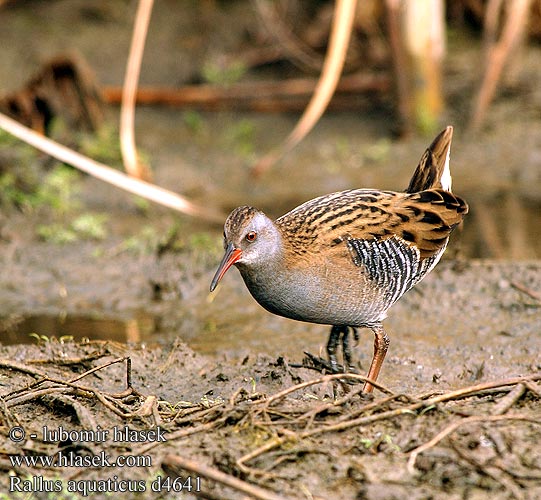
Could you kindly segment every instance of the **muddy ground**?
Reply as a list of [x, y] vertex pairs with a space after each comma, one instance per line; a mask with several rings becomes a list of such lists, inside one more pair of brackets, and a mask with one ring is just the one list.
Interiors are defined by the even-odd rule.
[[[288, 498], [311, 499], [540, 498], [541, 494], [541, 360], [541, 54], [538, 45], [527, 48], [516, 85], [493, 104], [485, 130], [473, 137], [463, 126], [476, 82], [471, 68], [479, 64], [479, 41], [465, 33], [451, 37], [446, 71], [447, 121], [455, 126], [452, 160], [454, 190], [469, 200], [471, 212], [435, 271], [391, 309], [386, 325], [392, 343], [379, 380], [384, 387], [371, 398], [359, 396], [359, 384], [332, 381], [307, 368], [299, 368], [305, 351], [318, 354], [326, 343], [327, 327], [292, 322], [266, 313], [250, 297], [236, 271], [230, 271], [214, 296], [207, 289], [221, 254], [221, 227], [141, 204], [129, 196], [90, 178], [78, 179], [77, 206], [62, 214], [49, 210], [4, 210], [0, 216], [0, 305], [3, 344], [0, 350], [0, 430], [5, 438], [0, 463], [4, 473], [0, 488], [6, 498], [76, 498], [97, 488], [102, 498]], [[150, 159], [157, 183], [227, 213], [237, 205], [251, 203], [276, 216], [317, 194], [355, 186], [403, 189], [429, 139], [394, 140], [392, 134], [394, 117], [389, 97], [355, 112], [327, 114], [306, 141], [256, 184], [247, 173], [254, 159], [277, 144], [293, 127], [297, 116], [226, 112], [191, 115], [176, 109], [142, 108], [137, 111], [137, 142]], [[121, 84], [133, 13], [128, 3], [84, 2], [32, 2], [32, 9], [15, 6], [3, 12], [1, 88], [17, 89], [44, 59], [71, 45], [82, 51], [103, 83]], [[171, 22], [166, 8], [157, 8], [151, 29], [143, 83], [179, 83], [213, 45], [186, 20]], [[63, 245], [38, 237], [42, 223], [67, 224], [84, 212], [106, 215], [105, 234], [99, 241], [83, 237]], [[63, 456], [131, 456], [130, 467], [13, 464], [13, 456]], [[372, 335], [364, 330], [355, 351], [363, 374], [371, 357]], [[126, 424], [133, 430], [163, 429], [166, 442], [156, 441], [161, 435], [118, 436]], [[216, 39], [229, 46], [223, 23], [205, 19]], [[72, 431], [71, 437], [48, 435], [43, 429]], [[139, 489], [139, 493], [118, 493], [120, 487]], [[117, 109], [108, 110], [110, 121], [117, 121]], [[40, 169], [51, 169], [39, 156]], [[238, 16], [238, 7], [223, 16]], [[73, 434], [86, 429], [95, 435]]]

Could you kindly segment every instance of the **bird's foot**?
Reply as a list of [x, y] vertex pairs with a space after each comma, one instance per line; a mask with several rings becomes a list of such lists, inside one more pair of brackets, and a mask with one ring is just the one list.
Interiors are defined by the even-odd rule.
[[[346, 370], [343, 365], [336, 362], [333, 365], [330, 361], [319, 356], [314, 355], [308, 352], [304, 352], [305, 356], [301, 364], [290, 364], [290, 367], [297, 368], [305, 368], [313, 370], [323, 374], [350, 373], [359, 373], [353, 366]], [[359, 383], [356, 379], [343, 379], [338, 380], [343, 384], [354, 385]]]
[[334, 363], [319, 356], [317, 356], [307, 352], [304, 352], [305, 356], [302, 362], [298, 367], [306, 368], [311, 369], [317, 371], [321, 373], [343, 373], [343, 366], [335, 362]]

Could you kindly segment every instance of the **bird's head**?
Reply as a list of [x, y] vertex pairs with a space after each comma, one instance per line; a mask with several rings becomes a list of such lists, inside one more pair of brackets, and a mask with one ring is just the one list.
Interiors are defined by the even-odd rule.
[[211, 283], [210, 290], [212, 292], [230, 267], [235, 265], [241, 268], [254, 268], [272, 260], [281, 249], [281, 236], [274, 222], [262, 212], [252, 207], [242, 206], [233, 210], [226, 220], [224, 227], [224, 245], [225, 253]]

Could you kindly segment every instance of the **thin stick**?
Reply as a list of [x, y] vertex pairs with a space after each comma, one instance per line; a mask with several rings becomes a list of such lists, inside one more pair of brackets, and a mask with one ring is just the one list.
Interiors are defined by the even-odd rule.
[[120, 145], [124, 166], [128, 174], [139, 179], [145, 178], [148, 174], [144, 168], [139, 164], [135, 140], [134, 126], [135, 112], [135, 104], [142, 58], [149, 24], [153, 6], [154, 0], [140, 0], [137, 9], [129, 56], [128, 58], [122, 96], [122, 101], [120, 113]]
[[350, 419], [374, 409], [380, 409], [386, 404], [404, 397], [404, 394], [395, 394], [385, 398], [369, 403], [349, 413], [350, 414], [343, 415], [334, 420], [338, 422], [346, 421]]
[[458, 428], [463, 425], [474, 422], [494, 422], [506, 420], [512, 420], [528, 422], [534, 424], [541, 425], [541, 422], [536, 420], [519, 415], [495, 415], [493, 416], [471, 416], [458, 421], [456, 421], [447, 426], [429, 441], [411, 451], [407, 466], [408, 472], [414, 475], [415, 469], [415, 463], [418, 455], [438, 444], [439, 442]]
[[99, 390], [89, 387], [80, 386], [74, 383], [81, 379], [97, 371], [116, 363], [121, 362], [129, 358], [126, 357], [113, 360], [91, 369], [76, 377], [68, 381], [57, 379], [44, 374], [42, 380], [37, 381], [33, 386], [37, 386], [45, 382], [49, 382], [60, 385], [62, 387], [51, 387], [40, 389], [30, 390], [26, 389], [21, 395], [15, 397], [15, 394], [22, 392], [19, 390], [5, 396], [7, 398], [11, 397], [8, 402], [8, 406], [16, 406], [41, 396], [58, 392], [70, 393], [77, 391], [76, 393], [86, 393], [94, 396], [107, 407], [120, 416], [124, 418], [128, 418], [132, 416], [131, 412], [127, 414], [115, 408]]
[[539, 387], [531, 381], [525, 381], [524, 384], [526, 388], [536, 396], [539, 397], [541, 397], [541, 388]]
[[5, 425], [8, 427], [12, 427], [15, 425], [20, 425], [16, 414], [12, 414], [7, 405], [6, 402], [2, 396], [0, 396], [0, 413], [4, 418]]
[[87, 390], [87, 388], [74, 388], [70, 386], [62, 386], [60, 387], [50, 387], [42, 389], [30, 391], [7, 401], [7, 406], [8, 408], [24, 404], [37, 398], [48, 395], [60, 393], [63, 394], [68, 394], [85, 395], [84, 392], [87, 392], [86, 396], [94, 394], [94, 390]]
[[336, 374], [326, 375], [322, 377], [304, 382], [298, 384], [283, 390], [275, 394], [266, 400], [257, 401], [253, 404], [263, 403], [267, 406], [279, 399], [280, 399], [293, 392], [314, 385], [322, 384], [330, 381], [344, 379], [351, 379], [366, 382], [368, 381], [384, 393], [392, 395], [392, 391], [384, 386], [371, 380], [364, 376], [352, 373], [338, 373]]
[[51, 377], [45, 373], [15, 362], [9, 362], [5, 360], [0, 360], [0, 367], [2, 366], [10, 368], [15, 368], [21, 371], [40, 377], [40, 380], [38, 380], [26, 388], [16, 390], [4, 396], [5, 397], [13, 396], [18, 393], [26, 392], [34, 387], [36, 387], [47, 381], [79, 389], [92, 391], [92, 389], [82, 388], [79, 386], [75, 385], [75, 382], [97, 371], [109, 366], [123, 361], [129, 358], [126, 357], [118, 358], [91, 369], [68, 381], [58, 379]]
[[427, 406], [450, 400], [459, 399], [464, 397], [473, 395], [478, 392], [483, 391], [487, 389], [498, 388], [506, 386], [511, 386], [528, 381], [532, 381], [541, 380], [541, 374], [537, 373], [529, 376], [521, 377], [515, 377], [498, 381], [482, 383], [446, 393], [424, 400], [423, 403]]
[[114, 364], [116, 364], [124, 361], [130, 358], [128, 357], [121, 357], [123, 358], [118, 358], [93, 368], [81, 374], [74, 378], [69, 380], [69, 383], [73, 384], [74, 383], [79, 380], [95, 372], [103, 369]]
[[196, 204], [177, 194], [153, 184], [131, 177], [121, 172], [89, 158], [37, 133], [0, 112], [0, 127], [16, 137], [36, 148], [88, 174], [131, 193], [186, 214], [202, 218], [214, 222], [222, 222], [225, 216], [207, 208]]
[[541, 303], [541, 293], [534, 291], [519, 283], [515, 281], [511, 281], [510, 284], [512, 287], [521, 292], [524, 293], [535, 300], [540, 301]]
[[126, 365], [126, 384], [128, 389], [132, 389], [132, 364], [131, 357], [128, 356], [126, 359], [127, 364]]
[[246, 469], [244, 463], [250, 461], [264, 453], [273, 449], [280, 446], [288, 441], [296, 439], [292, 437], [292, 435], [287, 434], [282, 436], [274, 437], [268, 441], [263, 445], [257, 448], [251, 452], [244, 455], [237, 460], [237, 466], [242, 469]]
[[[227, 109], [248, 109], [263, 112], [278, 112], [305, 109], [307, 104], [317, 85], [317, 80], [313, 78], [289, 78], [284, 80], [268, 80], [242, 81], [225, 86], [217, 84], [199, 84], [176, 87], [158, 86], [142, 86], [137, 89], [136, 103], [142, 105], [162, 105], [180, 107], [195, 107], [206, 110]], [[391, 88], [390, 78], [385, 72], [367, 73], [357, 73], [342, 76], [338, 83], [330, 107], [336, 99], [341, 97], [336, 107], [358, 107], [358, 102], [355, 96], [364, 92], [385, 93]], [[101, 92], [105, 101], [112, 104], [120, 104], [122, 96], [122, 88], [115, 86], [102, 86]]]
[[42, 371], [32, 367], [27, 366], [24, 364], [9, 360], [0, 359], [0, 368], [5, 368], [15, 370], [35, 376], [44, 377], [48, 376]]
[[286, 500], [285, 498], [271, 491], [246, 482], [212, 467], [205, 465], [194, 460], [182, 457], [173, 454], [169, 454], [164, 457], [161, 467], [166, 466], [183, 469], [203, 476], [246, 494], [253, 498], [261, 500]]
[[125, 412], [115, 407], [113, 403], [107, 400], [104, 394], [100, 391], [94, 390], [93, 393], [96, 398], [107, 408], [120, 417], [124, 419], [134, 418], [132, 417], [138, 416], [137, 412]]
[[70, 358], [58, 358], [56, 359], [52, 358], [46, 359], [27, 359], [25, 363], [34, 364], [53, 364], [56, 366], [67, 366], [71, 365], [82, 364], [86, 362], [93, 361], [102, 358], [108, 354], [104, 351], [100, 352], [96, 352], [85, 356]]
[[496, 404], [492, 410], [492, 415], [502, 415], [506, 413], [524, 394], [526, 391], [526, 385], [521, 383], [516, 386]]

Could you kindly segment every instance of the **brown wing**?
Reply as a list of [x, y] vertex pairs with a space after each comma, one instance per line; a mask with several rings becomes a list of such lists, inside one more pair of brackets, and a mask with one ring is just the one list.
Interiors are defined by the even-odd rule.
[[325, 247], [339, 245], [347, 239], [369, 240], [378, 239], [385, 239], [396, 236], [419, 248], [421, 260], [434, 255], [445, 245], [451, 232], [462, 220], [468, 210], [468, 206], [462, 199], [447, 191], [440, 189], [427, 190], [416, 193], [401, 193], [361, 189], [337, 193], [311, 201], [280, 218], [277, 223], [281, 229], [289, 234], [288, 241], [292, 242], [292, 250], [299, 254], [312, 250], [312, 244]]

